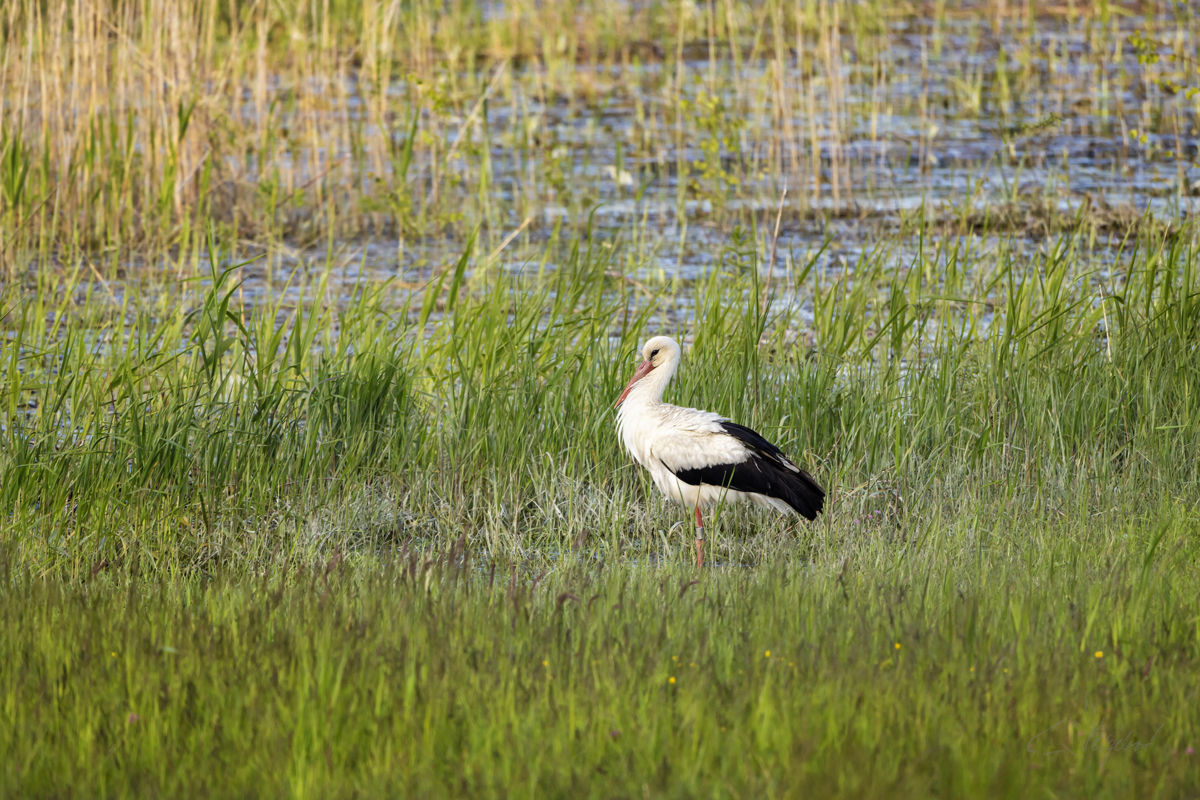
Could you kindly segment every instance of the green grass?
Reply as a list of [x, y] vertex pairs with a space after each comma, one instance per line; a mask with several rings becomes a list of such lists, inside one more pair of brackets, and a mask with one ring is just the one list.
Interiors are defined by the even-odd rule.
[[[604, 274], [612, 248], [586, 246], [553, 273], [449, 270], [422, 296], [397, 287], [361, 287], [347, 303], [327, 302], [326, 272], [297, 305], [238, 305], [234, 270], [176, 293], [81, 294], [47, 271], [27, 293], [8, 293], [0, 537], [5, 563], [0, 637], [6, 790], [23, 794], [465, 794], [612, 795], [879, 794], [1181, 796], [1196, 785], [1197, 608], [1200, 286], [1192, 229], [1164, 238], [1148, 225], [1102, 278], [1079, 253], [1079, 235], [1048, 245], [1031, 263], [948, 239], [908, 260], [888, 243], [839, 278], [803, 269], [775, 278], [792, 302], [764, 306], [752, 252], [727, 251], [723, 266], [676, 297], [667, 283], [653, 296]], [[688, 567], [689, 515], [666, 504], [618, 448], [610, 405], [651, 330], [691, 339], [671, 400], [716, 409], [763, 429], [830, 488], [828, 511], [812, 526], [737, 507], [712, 515], [712, 569]], [[1095, 751], [1100, 729], [1127, 749]]]
[[1197, 670], [1196, 511], [1169, 508], [1140, 519], [1012, 519], [1004, 503], [974, 505], [903, 546], [874, 532], [806, 558], [784, 557], [767, 566], [696, 571], [677, 565], [657, 567], [563, 555], [550, 574], [531, 576], [515, 563], [488, 564], [470, 549], [427, 561], [421, 552], [296, 570], [276, 563], [259, 575], [204, 580], [86, 581], [83, 587], [14, 573], [0, 594], [0, 684], [7, 723], [0, 732], [5, 758], [0, 780], [6, 794], [29, 796], [644, 796], [990, 796], [1185, 797], [1197, 784], [1195, 703], [1200, 686]]

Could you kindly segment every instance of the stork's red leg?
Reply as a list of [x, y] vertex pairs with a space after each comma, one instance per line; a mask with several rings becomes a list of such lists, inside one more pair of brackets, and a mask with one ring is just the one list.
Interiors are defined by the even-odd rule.
[[696, 563], [697, 567], [702, 567], [704, 562], [704, 535], [702, 518], [699, 505], [695, 506], [696, 528]]

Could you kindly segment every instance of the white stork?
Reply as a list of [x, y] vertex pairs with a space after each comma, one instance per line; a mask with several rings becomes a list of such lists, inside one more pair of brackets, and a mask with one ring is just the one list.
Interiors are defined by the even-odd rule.
[[697, 566], [703, 565], [703, 525], [700, 509], [720, 500], [746, 500], [786, 513], [797, 513], [812, 521], [823, 508], [824, 492], [811, 475], [788, 459], [778, 448], [751, 429], [734, 423], [715, 413], [663, 403], [663, 393], [681, 361], [681, 349], [674, 340], [660, 335], [647, 341], [642, 350], [643, 360], [616, 402], [618, 430], [626, 448], [634, 460], [649, 471], [659, 489], [671, 499], [694, 508], [697, 532], [696, 549]]

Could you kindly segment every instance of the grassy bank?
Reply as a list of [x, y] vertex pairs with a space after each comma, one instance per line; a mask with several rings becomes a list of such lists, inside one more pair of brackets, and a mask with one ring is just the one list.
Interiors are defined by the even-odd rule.
[[254, 578], [62, 583], [6, 571], [0, 594], [0, 682], [7, 724], [1, 729], [4, 792], [26, 796], [425, 796], [666, 797], [954, 795], [1022, 798], [1041, 793], [1100, 798], [1185, 797], [1200, 777], [1194, 746], [1200, 736], [1193, 710], [1198, 693], [1195, 509], [1166, 508], [1144, 517], [1013, 518], [1005, 502], [967, 505], [907, 546], [865, 534], [810, 559], [786, 556], [760, 568], [696, 571], [563, 556], [547, 573], [531, 576], [514, 563], [489, 563], [468, 547], [438, 559], [400, 554], [366, 565], [340, 561], [298, 570], [279, 563]]

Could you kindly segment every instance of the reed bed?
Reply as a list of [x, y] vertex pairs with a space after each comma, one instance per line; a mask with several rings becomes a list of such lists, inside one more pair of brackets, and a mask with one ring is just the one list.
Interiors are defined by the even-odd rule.
[[[1186, 197], [1193, 191], [1197, 138], [1197, 15], [1188, 3], [1071, 3], [1047, 9], [1020, 3], [715, 2], [641, 5], [571, 2], [505, 5], [360, 2], [226, 4], [217, 0], [46, 1], [7, 3], [0, 25], [0, 257], [9, 280], [44, 262], [85, 266], [109, 278], [203, 250], [206, 229], [216, 220], [228, 241], [305, 248], [365, 234], [400, 244], [396, 263], [435, 266], [455, 253], [478, 226], [490, 250], [521, 223], [534, 250], [564, 217], [578, 233], [597, 202], [653, 197], [682, 247], [690, 225], [727, 235], [732, 226], [770, 217], [786, 187], [784, 227], [818, 214], [896, 213], [896, 200], [949, 190], [983, 203], [1050, 200], [1042, 210], [1066, 220], [1085, 193], [1097, 208], [1107, 192]], [[1027, 169], [1081, 159], [1095, 160], [1101, 172], [1077, 178], [1065, 216], [1057, 186], [1017, 181], [1006, 187], [962, 184], [962, 175], [997, 161]], [[1121, 196], [1113, 202], [1144, 208], [1142, 200]]]

